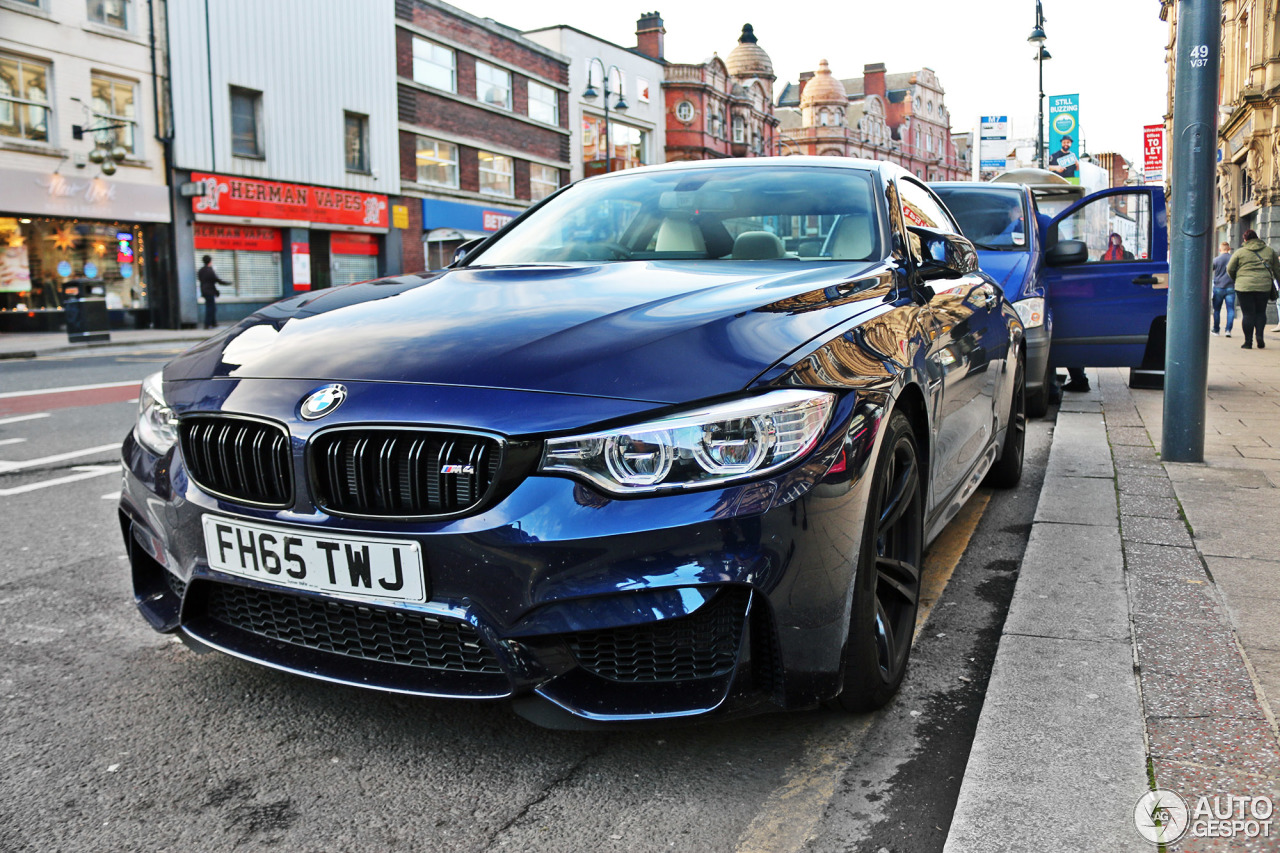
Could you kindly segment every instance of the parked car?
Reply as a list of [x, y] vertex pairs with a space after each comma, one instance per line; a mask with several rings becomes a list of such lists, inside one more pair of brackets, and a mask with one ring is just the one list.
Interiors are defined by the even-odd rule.
[[[1001, 284], [1026, 327], [1028, 413], [1040, 417], [1047, 411], [1054, 371], [1061, 367], [1128, 367], [1146, 376], [1162, 374], [1164, 363], [1165, 321], [1167, 309], [1168, 244], [1165, 201], [1159, 187], [1118, 187], [1083, 196], [1073, 185], [956, 182], [931, 184], [978, 249], [981, 268]], [[1053, 218], [1039, 211], [1045, 204], [1059, 211]], [[1113, 234], [1119, 240], [1119, 247], [1107, 255]]]
[[514, 700], [515, 710], [547, 726], [687, 718], [834, 703], [851, 711], [885, 704], [904, 678], [916, 618], [922, 551], [984, 479], [1013, 486], [1022, 471], [1026, 343], [1016, 314], [936, 196], [903, 170], [882, 162], [794, 157], [670, 164], [587, 179], [553, 194], [447, 269], [287, 297], [187, 352], [144, 383], [137, 425], [124, 443], [125, 479], [119, 510], [139, 611], [156, 630], [263, 665], [328, 681], [424, 696]]

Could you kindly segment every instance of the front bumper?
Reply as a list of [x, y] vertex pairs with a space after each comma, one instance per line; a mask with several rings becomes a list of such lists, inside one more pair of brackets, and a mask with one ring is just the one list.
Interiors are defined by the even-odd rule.
[[[496, 504], [466, 518], [416, 523], [332, 517], [303, 501], [286, 510], [254, 509], [205, 494], [187, 479], [178, 449], [159, 460], [129, 437], [124, 448], [126, 471], [120, 511], [139, 609], [157, 631], [179, 631], [185, 640], [275, 668], [335, 682], [426, 696], [486, 699], [538, 697], [516, 709], [547, 723], [549, 708], [577, 719], [608, 722], [679, 718], [773, 708], [809, 708], [839, 692], [858, 535], [865, 510], [864, 477], [877, 430], [864, 430], [856, 446], [847, 435], [856, 405], [865, 423], [878, 423], [882, 406], [850, 397], [839, 407], [830, 430], [808, 462], [776, 478], [724, 489], [624, 500], [611, 499], [571, 479], [530, 475]], [[426, 604], [353, 601], [223, 574], [209, 567], [200, 527], [204, 515], [352, 535], [415, 540], [421, 546], [432, 592]], [[847, 460], [844, 472], [827, 473], [841, 452]]]

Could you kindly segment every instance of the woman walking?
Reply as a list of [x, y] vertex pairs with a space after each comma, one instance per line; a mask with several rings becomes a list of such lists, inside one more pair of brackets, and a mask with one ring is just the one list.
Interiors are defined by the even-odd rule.
[[1212, 334], [1220, 335], [1220, 321], [1223, 305], [1226, 305], [1226, 336], [1231, 338], [1236, 312], [1234, 291], [1231, 278], [1227, 273], [1227, 267], [1231, 255], [1230, 244], [1224, 241], [1220, 245], [1220, 254], [1212, 260], [1212, 297], [1213, 323]]
[[1260, 240], [1253, 228], [1244, 232], [1244, 245], [1233, 253], [1227, 265], [1227, 273], [1233, 282], [1238, 306], [1242, 314], [1242, 326], [1244, 338], [1243, 349], [1252, 349], [1255, 336], [1258, 348], [1265, 348], [1264, 333], [1267, 306], [1275, 279], [1280, 278], [1280, 259], [1264, 241]]

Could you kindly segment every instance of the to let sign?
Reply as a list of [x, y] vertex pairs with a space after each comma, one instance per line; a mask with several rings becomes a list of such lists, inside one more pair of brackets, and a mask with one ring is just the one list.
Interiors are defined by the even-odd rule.
[[1164, 128], [1162, 124], [1144, 126], [1144, 175], [1147, 183], [1158, 183], [1163, 181], [1164, 147]]
[[388, 228], [389, 212], [386, 196], [349, 190], [302, 185], [204, 173], [192, 173], [192, 181], [205, 184], [205, 194], [192, 199], [192, 211], [197, 214], [264, 219], [331, 225], [382, 228]]

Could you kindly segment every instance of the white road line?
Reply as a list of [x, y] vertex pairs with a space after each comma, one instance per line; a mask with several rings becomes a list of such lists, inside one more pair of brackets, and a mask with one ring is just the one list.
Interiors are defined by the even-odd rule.
[[116, 491], [111, 493], [105, 494], [101, 496], [101, 500], [119, 500], [121, 496], [121, 491]]
[[0, 419], [0, 425], [4, 425], [19, 422], [46, 418], [50, 417], [50, 413], [36, 413]]
[[0, 497], [5, 497], [20, 494], [109, 474], [118, 474], [120, 469], [118, 465], [87, 466], [81, 466], [71, 469], [79, 473], [62, 477], [7, 489], [0, 489]]
[[25, 391], [9, 392], [0, 393], [0, 399], [32, 396], [55, 393], [113, 388], [140, 385], [142, 380], [131, 381], [58, 387], [48, 388]]
[[119, 450], [121, 442], [116, 442], [110, 444], [19, 462], [0, 461], [0, 473], [4, 473], [61, 461], [111, 450]]
[[24, 438], [12, 438], [0, 440], [0, 446], [16, 444], [25, 442], [28, 439]]

